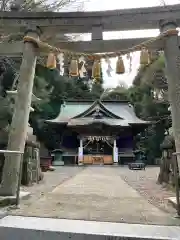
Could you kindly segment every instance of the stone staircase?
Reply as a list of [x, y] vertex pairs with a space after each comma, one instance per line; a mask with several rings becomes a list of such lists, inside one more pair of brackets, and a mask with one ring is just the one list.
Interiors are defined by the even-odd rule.
[[155, 240], [176, 240], [180, 239], [180, 227], [172, 226], [143, 225], [137, 224], [116, 223], [104, 222], [99, 222], [76, 220], [57, 219], [47, 218], [28, 217], [16, 216], [4, 216], [0, 221], [0, 239], [11, 240], [20, 240], [18, 239], [27, 240], [70, 240], [68, 239], [77, 240], [108, 240], [119, 240], [123, 239], [132, 240], [138, 239]]

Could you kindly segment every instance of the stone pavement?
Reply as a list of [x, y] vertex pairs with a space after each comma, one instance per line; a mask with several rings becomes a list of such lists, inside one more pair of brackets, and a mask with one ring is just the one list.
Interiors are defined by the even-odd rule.
[[119, 167], [104, 167], [106, 166], [98, 167], [93, 166], [87, 168], [58, 186], [51, 192], [45, 194], [37, 201], [33, 202], [27, 206], [24, 203], [19, 210], [12, 211], [11, 213], [18, 215], [31, 216], [74, 219], [116, 222], [141, 223], [147, 224], [170, 225], [176, 225], [180, 224], [179, 220], [175, 219], [169, 214], [162, 211], [148, 202], [146, 199], [139, 195], [139, 193], [131, 187], [124, 181], [122, 179], [119, 173]]

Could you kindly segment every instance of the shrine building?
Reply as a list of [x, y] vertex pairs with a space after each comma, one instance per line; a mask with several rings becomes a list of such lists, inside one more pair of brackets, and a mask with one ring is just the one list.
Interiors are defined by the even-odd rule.
[[94, 101], [87, 101], [69, 101], [62, 105], [58, 117], [52, 120], [47, 120], [46, 122], [53, 127], [60, 136], [59, 145], [59, 149], [55, 149], [53, 152], [54, 160], [54, 165], [75, 164], [79, 165], [94, 164], [106, 165], [111, 164], [125, 164], [134, 161], [134, 156], [133, 151], [135, 148], [133, 139], [137, 134], [145, 129], [150, 123], [142, 120], [137, 117], [132, 106], [126, 101], [102, 101], [98, 100]]

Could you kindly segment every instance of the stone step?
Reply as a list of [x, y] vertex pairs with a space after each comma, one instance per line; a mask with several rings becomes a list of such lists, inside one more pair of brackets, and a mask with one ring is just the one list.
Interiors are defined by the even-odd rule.
[[47, 218], [27, 217], [17, 216], [7, 216], [0, 220], [0, 239], [12, 240], [17, 240], [21, 239], [28, 240], [60, 240], [69, 240], [70, 238], [73, 240], [108, 240], [118, 240], [124, 239], [131, 240], [139, 239], [154, 240], [176, 240], [180, 239], [180, 227], [174, 226], [164, 226], [150, 225], [130, 224], [122, 223], [100, 222], [87, 221], [77, 220], [57, 219]]

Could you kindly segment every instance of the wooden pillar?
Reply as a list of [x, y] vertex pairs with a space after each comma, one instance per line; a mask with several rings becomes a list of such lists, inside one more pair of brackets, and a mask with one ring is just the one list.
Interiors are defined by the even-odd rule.
[[83, 140], [84, 139], [80, 138], [80, 145], [78, 151], [78, 165], [83, 165]]
[[[178, 37], [178, 33], [173, 35], [167, 36], [164, 40], [164, 50], [166, 66], [166, 74], [168, 82], [168, 89], [169, 101], [171, 106], [172, 122], [173, 135], [175, 139], [176, 152], [180, 152], [180, 54]], [[166, 21], [162, 20], [164, 21], [160, 21], [160, 28], [161, 32], [171, 29], [176, 29], [177, 27], [176, 23], [173, 21]], [[178, 161], [180, 164], [180, 157], [178, 157]]]
[[[28, 124], [30, 110], [31, 104], [32, 93], [34, 78], [36, 64], [37, 54], [37, 50], [34, 44], [27, 41], [24, 45], [23, 55], [22, 59], [22, 63], [20, 69], [20, 73], [18, 86], [17, 91], [17, 95], [14, 108], [14, 112], [11, 125], [9, 136], [8, 145], [7, 150], [13, 150], [17, 151], [24, 152], [24, 149], [27, 136]], [[2, 182], [0, 190], [0, 196], [10, 196], [15, 195], [17, 187], [20, 164], [21, 159], [18, 154], [11, 155], [9, 153], [6, 157], [3, 172]], [[31, 28], [26, 31], [26, 35], [34, 37], [39, 38], [40, 29], [36, 28]]]
[[113, 163], [116, 164], [118, 163], [118, 149], [116, 143], [116, 139], [114, 139], [113, 152]]

